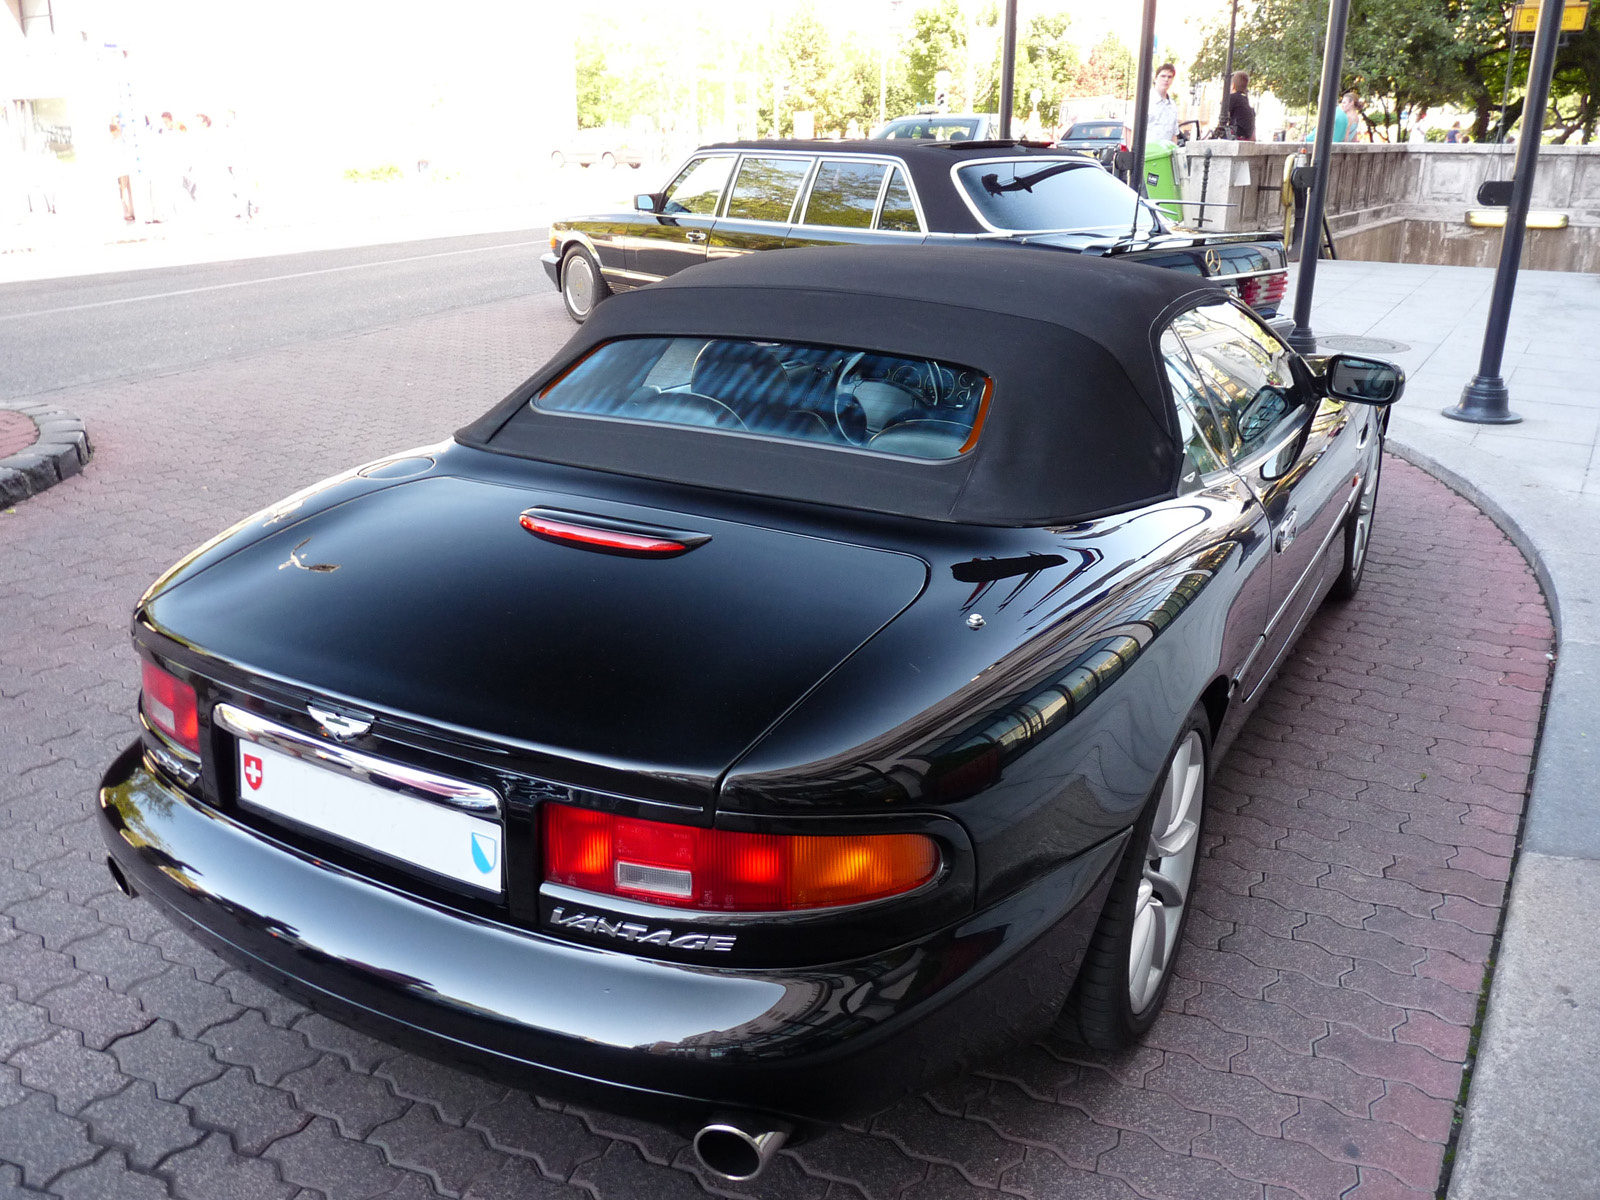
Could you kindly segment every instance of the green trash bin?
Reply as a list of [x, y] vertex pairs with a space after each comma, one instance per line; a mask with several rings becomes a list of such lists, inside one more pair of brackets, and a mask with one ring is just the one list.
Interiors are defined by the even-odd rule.
[[[1146, 144], [1145, 165], [1145, 193], [1153, 201], [1181, 199], [1181, 192], [1176, 174], [1178, 168], [1176, 144], [1171, 142], [1151, 142]], [[1157, 205], [1168, 218], [1179, 224], [1185, 224], [1182, 204]]]

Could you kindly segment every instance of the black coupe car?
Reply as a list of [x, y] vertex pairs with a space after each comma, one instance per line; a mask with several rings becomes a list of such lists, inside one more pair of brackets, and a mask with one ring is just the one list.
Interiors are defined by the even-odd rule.
[[1322, 597], [1359, 585], [1378, 486], [1384, 406], [1403, 386], [1393, 366], [1344, 355], [1309, 366], [1223, 290], [1175, 272], [980, 246], [801, 251], [696, 270], [609, 303], [536, 375], [451, 440], [352, 469], [242, 521], [171, 568], [140, 600], [132, 628], [143, 671], [142, 736], [107, 770], [99, 805], [114, 878], [251, 972], [380, 1035], [536, 1088], [686, 1119], [706, 1166], [733, 1180], [753, 1176], [794, 1128], [872, 1108], [1061, 1020], [1085, 1043], [1116, 1048], [1140, 1036], [1159, 1013], [1187, 916], [1210, 771]]
[[1280, 237], [1270, 233], [1207, 233], [1179, 228], [1088, 156], [1009, 140], [868, 140], [849, 142], [774, 141], [729, 143], [701, 148], [677, 171], [663, 192], [638, 195], [634, 210], [553, 221], [543, 266], [574, 320], [580, 323], [610, 294], [658, 281], [692, 265], [764, 251], [826, 245], [939, 245], [951, 242], [983, 242], [1135, 261], [1200, 277], [1226, 287], [1269, 322], [1276, 318], [1286, 289], [1286, 254]]

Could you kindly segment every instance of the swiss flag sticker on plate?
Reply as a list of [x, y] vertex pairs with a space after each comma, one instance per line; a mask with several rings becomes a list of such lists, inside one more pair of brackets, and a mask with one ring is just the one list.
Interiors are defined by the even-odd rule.
[[261, 757], [246, 752], [243, 756], [243, 775], [247, 784], [252, 791], [259, 790], [263, 780], [263, 767]]

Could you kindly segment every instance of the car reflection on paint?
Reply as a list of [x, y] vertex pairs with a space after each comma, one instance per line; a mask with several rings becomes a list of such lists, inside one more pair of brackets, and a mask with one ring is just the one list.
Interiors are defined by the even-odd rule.
[[133, 631], [143, 670], [142, 735], [107, 771], [99, 802], [113, 876], [250, 972], [379, 1035], [540, 1090], [688, 1121], [707, 1169], [732, 1182], [753, 1177], [791, 1134], [879, 1106], [1059, 1022], [1070, 1037], [1107, 1049], [1135, 1042], [1159, 1014], [1188, 913], [1210, 773], [1317, 605], [1359, 586], [1378, 489], [1384, 410], [1404, 384], [1393, 366], [1348, 355], [1306, 363], [1226, 292], [1175, 272], [974, 246], [805, 250], [697, 270], [609, 303], [538, 373], [453, 439], [339, 474], [241, 522], [173, 567], [139, 602]]

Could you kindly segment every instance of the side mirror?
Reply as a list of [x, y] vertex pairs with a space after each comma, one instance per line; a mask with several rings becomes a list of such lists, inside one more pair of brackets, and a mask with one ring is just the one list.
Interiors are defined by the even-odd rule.
[[1389, 405], [1400, 399], [1404, 391], [1405, 375], [1401, 369], [1387, 361], [1346, 354], [1337, 354], [1327, 360], [1324, 370], [1324, 391], [1333, 398], [1375, 405]]
[[652, 213], [660, 212], [664, 197], [663, 193], [641, 193], [634, 196], [634, 206], [637, 211]]

